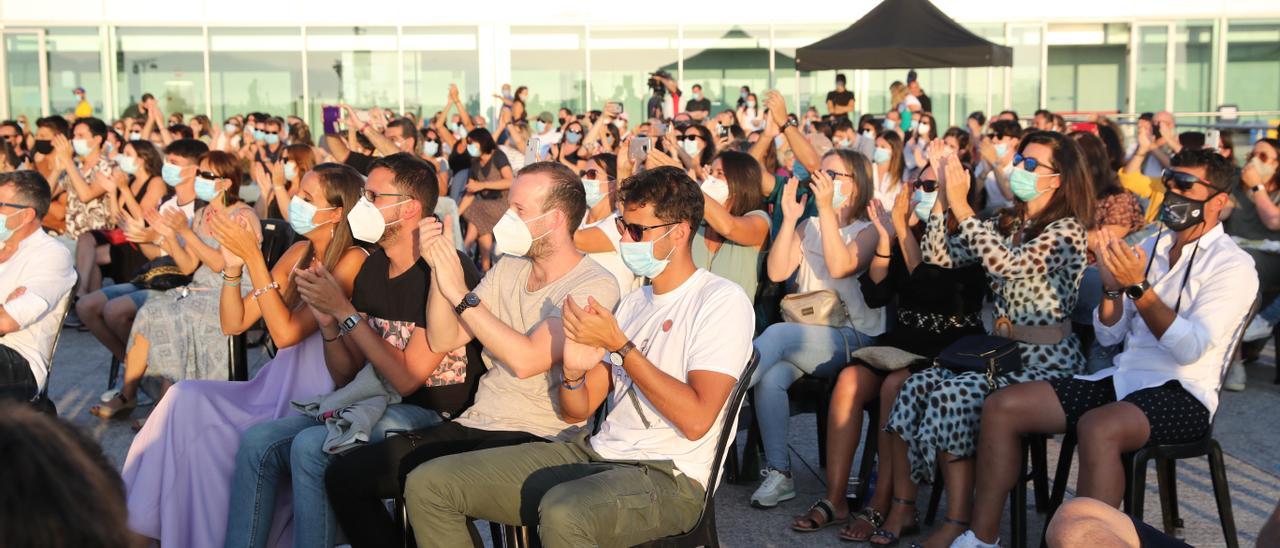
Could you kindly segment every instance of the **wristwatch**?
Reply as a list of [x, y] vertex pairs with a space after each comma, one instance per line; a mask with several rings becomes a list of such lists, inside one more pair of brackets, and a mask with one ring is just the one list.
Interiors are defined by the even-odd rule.
[[479, 306], [481, 302], [480, 298], [473, 292], [468, 292], [463, 298], [459, 304], [455, 306], [454, 310], [457, 315], [461, 315], [465, 310]]
[[339, 325], [339, 336], [344, 336], [351, 332], [359, 323], [361, 317], [359, 313], [354, 313], [341, 321]]
[[1135, 301], [1141, 298], [1150, 287], [1149, 281], [1145, 280], [1139, 284], [1127, 287], [1124, 291], [1129, 298]]
[[1259, 184], [1251, 187], [1250, 188], [1250, 192], [1255, 193], [1257, 193], [1261, 191], [1265, 191], [1265, 185], [1263, 184]]
[[786, 127], [794, 127], [799, 128], [799, 123], [797, 119], [793, 119], [788, 117], [787, 122], [783, 125], [781, 129], [785, 131]]
[[618, 350], [610, 352], [609, 357], [610, 363], [616, 366], [622, 366], [626, 355], [636, 348], [634, 343], [628, 340], [627, 343]]

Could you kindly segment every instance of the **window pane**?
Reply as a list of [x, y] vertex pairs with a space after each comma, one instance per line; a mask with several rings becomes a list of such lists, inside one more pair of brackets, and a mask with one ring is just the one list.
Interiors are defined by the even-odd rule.
[[1178, 112], [1205, 112], [1214, 110], [1215, 74], [1213, 63], [1214, 54], [1213, 49], [1214, 38], [1213, 31], [1213, 23], [1208, 21], [1190, 22], [1179, 23], [1175, 32], [1174, 101], [1174, 110]]
[[311, 104], [311, 127], [317, 136], [322, 130], [322, 106], [345, 102], [358, 109], [377, 107], [396, 109], [399, 103], [397, 58], [395, 29], [391, 27], [366, 27], [314, 28], [308, 27], [306, 44], [308, 53], [307, 66]]
[[[660, 69], [669, 72], [674, 78], [678, 78], [676, 41], [677, 29], [673, 27], [633, 28], [622, 29], [592, 26], [588, 42], [591, 49], [591, 94], [590, 109], [602, 109], [606, 101], [620, 100], [631, 124], [636, 124], [644, 118], [648, 100], [654, 95], [648, 84], [649, 74]], [[692, 95], [691, 87], [696, 81], [678, 81], [681, 94], [679, 107], [682, 112]]]
[[448, 93], [448, 86], [452, 83], [458, 85], [460, 96], [469, 113], [479, 114], [479, 100], [482, 92], [492, 93], [497, 90], [479, 90], [479, 67], [476, 31], [474, 27], [407, 27], [402, 29], [401, 43], [404, 50], [404, 87], [406, 110], [415, 113], [419, 118], [432, 116], [444, 108]]
[[[957, 69], [955, 89], [957, 94], [956, 103], [956, 111], [951, 118], [951, 125], [957, 125], [967, 129], [966, 121], [969, 114], [976, 111], [982, 111], [989, 118], [995, 113], [987, 111], [989, 103], [992, 110], [997, 112], [1003, 109], [1004, 69], [1000, 67], [975, 67], [969, 68]], [[985, 25], [965, 25], [969, 30], [980, 36], [997, 44], [1003, 44], [1005, 40], [1004, 24], [987, 24]], [[992, 100], [988, 103], [988, 94]]]
[[1137, 112], [1154, 112], [1166, 109], [1165, 98], [1167, 66], [1167, 52], [1168, 36], [1167, 26], [1140, 26], [1138, 30], [1136, 93], [1135, 103]]
[[202, 30], [197, 28], [124, 28], [116, 28], [114, 33], [117, 55], [117, 105], [123, 110], [139, 101], [144, 93], [151, 93], [157, 98], [160, 108], [166, 115], [179, 112], [188, 116], [205, 112], [203, 51], [204, 47]]
[[49, 88], [52, 113], [62, 113], [73, 111], [78, 101], [72, 90], [82, 86], [86, 91], [86, 99], [93, 105], [95, 116], [111, 121], [112, 114], [103, 112], [104, 98], [100, 52], [101, 46], [99, 30], [95, 28], [49, 28], [46, 35], [46, 45], [48, 56]]
[[550, 112], [554, 116], [559, 108], [566, 107], [576, 112], [582, 111], [585, 92], [585, 37], [582, 27], [511, 27], [511, 68], [513, 92], [519, 86], [529, 86], [529, 100], [526, 108], [531, 122], [542, 111]]
[[1230, 22], [1227, 35], [1227, 55], [1225, 103], [1238, 105], [1240, 110], [1271, 110], [1280, 109], [1280, 96], [1277, 92], [1280, 87], [1280, 21]]
[[38, 60], [38, 35], [33, 33], [4, 33], [5, 57], [7, 72], [4, 76], [4, 82], [8, 87], [9, 112], [11, 117], [16, 118], [20, 115], [25, 115], [32, 125], [41, 114], [40, 78]]
[[[821, 115], [827, 114], [825, 102], [827, 93], [834, 90], [835, 75], [839, 72], [845, 74], [847, 80], [846, 89], [855, 93], [855, 114], [863, 110], [863, 97], [857, 96], [857, 71], [851, 69], [839, 71], [831, 70], [824, 71], [800, 72], [797, 77], [795, 70], [796, 49], [816, 42], [844, 29], [844, 25], [828, 25], [806, 25], [794, 26], [776, 25], [774, 29], [775, 51], [775, 87], [784, 95], [790, 111], [799, 114], [813, 105]], [[795, 105], [797, 90], [799, 94], [799, 105]]]
[[1012, 107], [1022, 116], [1029, 116], [1031, 112], [1039, 108], [1040, 100], [1040, 82], [1042, 31], [1041, 27], [1020, 27], [1014, 26], [1011, 30], [1011, 46], [1013, 47], [1014, 61], [1012, 69]]
[[302, 67], [302, 41], [300, 28], [210, 28], [210, 68], [213, 122], [218, 123], [232, 115], [253, 112], [265, 112], [279, 116], [303, 114]]
[[1086, 112], [1116, 112], [1123, 109], [1126, 94], [1129, 32], [1128, 26], [1123, 24], [1066, 24], [1050, 26], [1048, 32], [1047, 108], [1055, 112], [1073, 113]]
[[683, 36], [684, 68], [684, 85], [701, 84], [714, 112], [737, 107], [741, 86], [748, 86], [752, 92], [756, 93], [761, 107], [764, 100], [764, 94], [769, 88], [769, 70], [768, 27], [701, 27], [685, 27]]

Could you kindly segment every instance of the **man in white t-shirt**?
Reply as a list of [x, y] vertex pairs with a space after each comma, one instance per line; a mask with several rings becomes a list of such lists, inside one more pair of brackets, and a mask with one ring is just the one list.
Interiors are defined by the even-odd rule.
[[47, 212], [51, 199], [49, 184], [38, 172], [29, 170], [0, 174], [0, 295], [5, 296], [0, 308], [0, 400], [31, 401], [46, 383], [51, 354], [50, 346], [62, 320], [59, 306], [67, 297], [76, 279], [72, 257], [67, 248], [41, 230], [41, 220]]
[[697, 185], [680, 169], [665, 167], [641, 172], [622, 187], [622, 256], [635, 275], [650, 278], [653, 284], [627, 294], [618, 305], [616, 317], [594, 301], [584, 307], [566, 301], [563, 314], [566, 337], [562, 377], [553, 382], [564, 422], [588, 419], [602, 403], [609, 411], [597, 434], [587, 439], [585, 433], [571, 442], [537, 443], [441, 457], [409, 473], [404, 496], [419, 546], [456, 546], [468, 543], [467, 515], [498, 522], [537, 525], [543, 546], [628, 546], [690, 530], [699, 518], [714, 458], [718, 434], [725, 419], [725, 407], [751, 353], [754, 313], [749, 299], [739, 285], [695, 267], [690, 244], [703, 216], [703, 197]]

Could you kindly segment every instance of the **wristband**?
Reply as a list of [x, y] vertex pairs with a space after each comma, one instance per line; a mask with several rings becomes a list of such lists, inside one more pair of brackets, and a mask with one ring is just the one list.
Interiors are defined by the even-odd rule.
[[325, 337], [322, 332], [322, 341], [325, 343], [329, 343], [334, 342], [341, 338], [342, 334], [340, 331], [339, 334], [333, 338], [329, 338]]
[[883, 255], [876, 251], [875, 253], [875, 257], [887, 259], [891, 259], [891, 255], [887, 254], [883, 254]]
[[256, 299], [267, 292], [273, 289], [278, 289], [279, 287], [277, 282], [274, 281], [264, 287], [259, 289], [255, 289], [251, 294], [252, 298]]
[[564, 376], [563, 371], [561, 377], [562, 377], [561, 386], [568, 390], [576, 390], [582, 387], [585, 381], [586, 374], [585, 373], [577, 379], [571, 380]]

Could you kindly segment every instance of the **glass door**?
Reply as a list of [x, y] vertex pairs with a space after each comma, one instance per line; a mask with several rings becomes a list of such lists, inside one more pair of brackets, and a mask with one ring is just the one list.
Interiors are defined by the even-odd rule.
[[0, 74], [4, 75], [0, 87], [0, 118], [9, 119], [25, 116], [32, 123], [39, 117], [49, 115], [49, 102], [45, 34], [43, 30], [26, 30], [4, 29], [0, 34], [4, 44], [0, 51]]
[[1133, 111], [1138, 113], [1170, 110], [1169, 98], [1171, 94], [1170, 81], [1170, 39], [1173, 27], [1169, 22], [1155, 24], [1136, 24], [1133, 31], [1134, 80], [1132, 92]]

